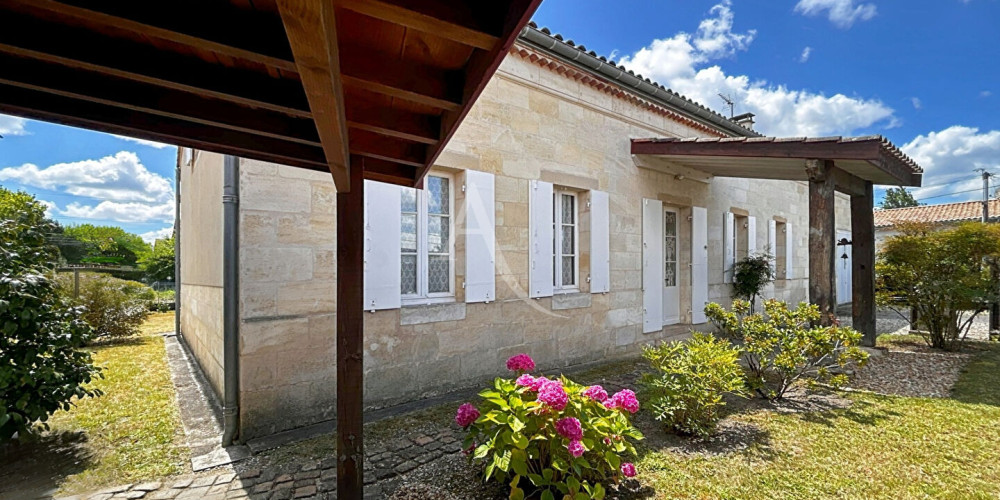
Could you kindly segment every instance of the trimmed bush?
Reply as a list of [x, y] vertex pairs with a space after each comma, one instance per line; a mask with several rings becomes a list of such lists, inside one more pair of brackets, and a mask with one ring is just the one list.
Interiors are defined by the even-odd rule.
[[746, 395], [744, 375], [739, 363], [740, 352], [727, 341], [715, 338], [712, 334], [694, 333], [693, 338], [688, 341], [665, 342], [658, 345], [644, 346], [643, 355], [657, 372], [645, 374], [643, 380], [650, 393], [650, 405], [657, 420], [678, 433], [706, 437], [714, 432], [724, 406], [723, 396], [728, 393], [742, 396]]
[[838, 386], [846, 382], [848, 378], [841, 373], [835, 375], [834, 368], [845, 368], [851, 361], [863, 366], [869, 355], [858, 347], [862, 334], [852, 329], [835, 324], [828, 326], [808, 326], [819, 321], [821, 316], [818, 306], [802, 302], [793, 311], [782, 301], [771, 299], [764, 302], [764, 314], [750, 314], [750, 303], [740, 300], [734, 300], [731, 312], [714, 303], [707, 304], [705, 314], [718, 329], [739, 344], [747, 369], [749, 387], [765, 398], [781, 399], [794, 382], [803, 379]]
[[524, 499], [527, 492], [543, 500], [559, 498], [605, 498], [605, 483], [636, 475], [635, 466], [622, 460], [622, 456], [635, 456], [635, 449], [630, 440], [642, 439], [642, 434], [630, 424], [629, 417], [640, 408], [633, 391], [625, 389], [611, 396], [600, 386], [582, 386], [566, 378], [554, 379], [527, 374], [536, 367], [529, 356], [522, 354], [508, 360], [507, 367], [519, 375], [517, 379], [496, 378], [492, 388], [479, 392], [482, 399], [478, 408], [469, 403], [463, 404], [456, 414], [456, 423], [467, 430], [464, 445], [472, 460], [484, 463], [484, 478], [510, 484], [510, 499]]
[[[137, 335], [142, 324], [150, 313], [150, 307], [156, 299], [156, 294], [151, 288], [141, 283], [115, 278], [105, 275], [93, 273], [85, 273], [80, 276], [79, 296], [73, 299], [79, 305], [85, 308], [83, 317], [94, 330], [98, 339], [118, 339]], [[73, 292], [73, 274], [64, 273], [59, 276], [60, 288], [65, 296], [70, 297]]]

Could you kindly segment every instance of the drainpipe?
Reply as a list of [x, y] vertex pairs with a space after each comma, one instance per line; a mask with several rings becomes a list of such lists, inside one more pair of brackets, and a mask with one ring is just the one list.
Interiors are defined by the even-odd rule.
[[239, 158], [227, 154], [224, 158], [223, 215], [224, 219], [223, 238], [223, 301], [223, 348], [224, 390], [223, 413], [224, 421], [223, 446], [232, 445], [239, 433], [239, 295], [238, 277], [239, 269], [238, 240], [239, 236], [238, 220], [239, 216]]
[[180, 225], [181, 221], [180, 217], [181, 199], [180, 187], [182, 170], [183, 148], [178, 148], [177, 163], [175, 173], [175, 218], [174, 225], [175, 255], [175, 273], [174, 277], [175, 289], [175, 335], [180, 336], [181, 332], [181, 264]]

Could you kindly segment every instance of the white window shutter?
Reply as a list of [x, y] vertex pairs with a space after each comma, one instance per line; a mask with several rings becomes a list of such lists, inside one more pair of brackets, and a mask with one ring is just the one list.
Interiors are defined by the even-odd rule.
[[767, 253], [769, 257], [771, 269], [777, 279], [776, 259], [777, 257], [777, 222], [771, 219], [768, 223], [768, 242]]
[[365, 180], [364, 294], [364, 310], [396, 309], [401, 306], [401, 212], [401, 187], [384, 183]]
[[691, 272], [691, 286], [692, 324], [704, 324], [707, 320], [704, 312], [704, 308], [708, 301], [708, 246], [707, 209], [703, 207], [692, 207]]
[[495, 224], [494, 175], [489, 173], [470, 170], [465, 174], [466, 190], [465, 196], [466, 208], [466, 235], [465, 256], [466, 260], [465, 289], [465, 299], [466, 303], [490, 302], [495, 300]]
[[786, 232], [785, 235], [785, 274], [784, 279], [793, 279], [794, 275], [793, 271], [794, 263], [793, 257], [794, 255], [795, 241], [793, 235], [793, 229], [792, 224], [786, 222], [785, 227]]
[[607, 192], [597, 191], [590, 191], [590, 273], [591, 279], [590, 283], [591, 293], [604, 293], [610, 291], [610, 230], [609, 207], [609, 197]]
[[723, 241], [723, 259], [724, 283], [733, 283], [733, 270], [735, 263], [736, 249], [734, 244], [735, 230], [735, 215], [729, 211], [724, 214]]
[[529, 298], [549, 297], [553, 295], [553, 268], [554, 262], [553, 243], [554, 239], [553, 228], [553, 185], [547, 182], [532, 180], [529, 187], [529, 283]]
[[642, 199], [642, 281], [643, 303], [643, 334], [662, 330], [663, 324], [662, 300], [665, 262], [663, 256], [664, 239], [663, 230], [663, 206], [662, 201], [650, 199]]
[[757, 252], [756, 223], [756, 218], [752, 216], [747, 216], [747, 256], [751, 256]]

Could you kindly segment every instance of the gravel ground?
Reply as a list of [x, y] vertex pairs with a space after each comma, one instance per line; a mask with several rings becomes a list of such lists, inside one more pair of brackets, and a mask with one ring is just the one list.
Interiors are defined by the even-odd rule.
[[909, 350], [892, 350], [880, 356], [874, 356], [865, 367], [857, 371], [850, 385], [853, 388], [873, 391], [882, 394], [915, 397], [927, 397], [944, 398], [949, 397], [952, 388], [959, 377], [962, 369], [973, 355], [965, 353], [945, 352], [925, 352]]

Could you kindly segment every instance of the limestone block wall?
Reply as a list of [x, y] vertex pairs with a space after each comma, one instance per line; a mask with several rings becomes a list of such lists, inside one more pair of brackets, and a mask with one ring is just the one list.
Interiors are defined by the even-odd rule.
[[223, 281], [222, 267], [223, 259], [222, 247], [223, 209], [222, 201], [223, 183], [223, 155], [199, 151], [194, 154], [191, 163], [181, 166], [181, 214], [180, 239], [182, 260], [181, 265], [181, 307], [180, 311], [182, 336], [201, 366], [217, 395], [221, 395], [223, 388], [223, 342], [222, 323]]
[[330, 175], [250, 160], [242, 159], [240, 165], [240, 340], [241, 438], [246, 439], [333, 418], [335, 414], [335, 324], [336, 268], [334, 259], [336, 242], [335, 211], [335, 189]]

